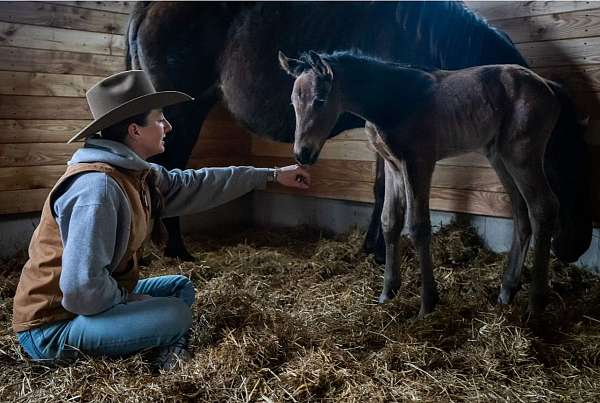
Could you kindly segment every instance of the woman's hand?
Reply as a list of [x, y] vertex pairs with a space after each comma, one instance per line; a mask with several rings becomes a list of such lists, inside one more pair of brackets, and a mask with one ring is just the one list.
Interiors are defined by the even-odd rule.
[[307, 189], [311, 183], [311, 179], [310, 174], [306, 168], [302, 166], [296, 164], [276, 169], [277, 169], [276, 181], [280, 184], [284, 186], [303, 189]]

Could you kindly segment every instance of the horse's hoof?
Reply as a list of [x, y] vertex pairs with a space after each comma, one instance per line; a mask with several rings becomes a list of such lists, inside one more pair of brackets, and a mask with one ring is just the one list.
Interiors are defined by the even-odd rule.
[[382, 253], [377, 253], [377, 251], [375, 251], [374, 258], [375, 262], [381, 265], [384, 265], [386, 261], [385, 253], [381, 254]]
[[187, 261], [191, 262], [195, 261], [195, 257], [188, 252], [185, 248], [181, 248], [169, 247], [167, 246], [164, 251], [164, 255], [167, 257], [176, 258], [182, 261]]

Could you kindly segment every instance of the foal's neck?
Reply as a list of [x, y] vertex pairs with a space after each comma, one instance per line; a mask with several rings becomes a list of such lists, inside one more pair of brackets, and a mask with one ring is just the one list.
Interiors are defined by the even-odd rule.
[[434, 87], [436, 80], [433, 74], [422, 70], [406, 67], [401, 65], [383, 62], [371, 59], [357, 57], [355, 58], [346, 58], [338, 62], [335, 77], [340, 87], [342, 108], [346, 111], [353, 113], [381, 127], [394, 127], [401, 124], [420, 107], [422, 101], [428, 97]]

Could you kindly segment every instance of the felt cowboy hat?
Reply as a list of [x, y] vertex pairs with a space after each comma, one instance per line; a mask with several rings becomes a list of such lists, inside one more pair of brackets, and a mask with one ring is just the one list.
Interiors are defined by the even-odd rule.
[[176, 91], [165, 91], [157, 92], [145, 72], [141, 70], [130, 70], [115, 74], [102, 80], [87, 91], [86, 95], [87, 101], [93, 116], [94, 120], [69, 140], [68, 143], [82, 139], [92, 135], [99, 131], [130, 117], [156, 109], [184, 102], [194, 100], [189, 95]]

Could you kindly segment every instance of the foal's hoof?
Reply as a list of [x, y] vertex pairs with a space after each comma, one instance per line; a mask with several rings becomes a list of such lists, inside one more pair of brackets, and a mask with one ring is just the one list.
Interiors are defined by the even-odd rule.
[[394, 298], [397, 292], [398, 291], [390, 291], [392, 290], [386, 291], [384, 289], [380, 295], [378, 300], [380, 304], [382, 304]]
[[517, 291], [503, 287], [502, 287], [499, 294], [497, 299], [497, 303], [500, 305], [507, 305], [511, 304], [514, 297]]

